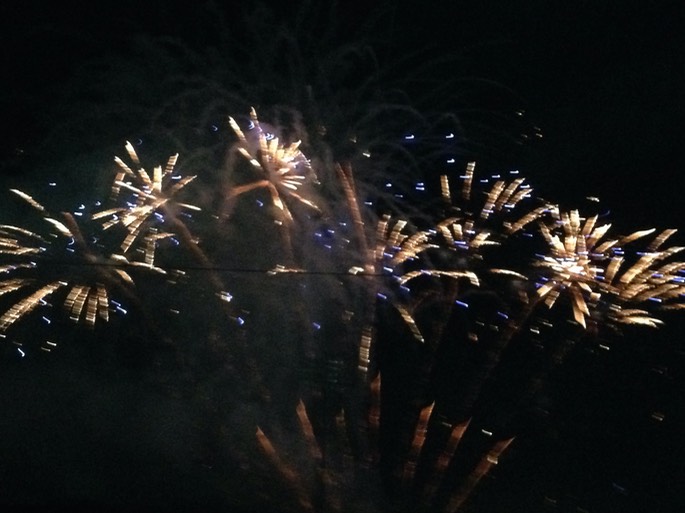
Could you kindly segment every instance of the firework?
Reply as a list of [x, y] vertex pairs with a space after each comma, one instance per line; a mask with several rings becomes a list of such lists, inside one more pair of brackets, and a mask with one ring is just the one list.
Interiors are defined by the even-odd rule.
[[639, 255], [636, 261], [621, 272], [626, 260], [625, 246], [654, 233], [654, 229], [636, 231], [629, 235], [613, 239], [606, 238], [611, 225], [596, 226], [597, 216], [582, 220], [577, 210], [562, 214], [551, 229], [545, 224], [540, 224], [540, 231], [550, 247], [550, 254], [543, 255], [537, 266], [543, 269], [543, 282], [537, 290], [537, 297], [551, 308], [563, 292], [570, 297], [575, 322], [586, 328], [586, 320], [592, 316], [592, 311], [602, 307], [609, 311], [606, 320], [611, 323], [624, 324], [639, 324], [656, 327], [661, 321], [639, 306], [651, 302], [663, 308], [682, 308], [682, 303], [677, 302], [685, 291], [679, 272], [685, 268], [685, 263], [669, 260], [685, 248], [681, 247], [659, 249], [676, 230], [663, 230]]
[[[640, 230], [626, 236], [610, 237], [610, 225], [536, 200], [524, 178], [493, 178], [492, 186], [478, 190], [474, 162], [467, 163], [459, 194], [452, 194], [449, 176], [440, 177], [442, 211], [432, 219], [377, 212], [362, 199], [349, 162], [335, 163], [334, 183], [325, 184], [339, 204], [326, 205], [315, 189], [321, 184], [298, 142], [284, 144], [251, 110], [249, 131], [228, 119], [238, 141], [232, 149], [235, 177], [247, 169], [247, 178], [219, 192], [220, 211], [257, 190], [264, 193], [273, 208], [280, 236], [273, 247], [288, 260], [265, 269], [246, 269], [277, 286], [254, 288], [255, 303], [244, 310], [225, 285], [218, 263], [235, 250], [253, 254], [241, 238], [224, 236], [238, 218], [207, 214], [211, 227], [184, 220], [201, 208], [179, 198], [193, 194], [195, 176], [180, 176], [177, 153], [148, 174], [131, 143], [126, 143], [127, 159], [115, 158], [116, 171], [111, 191], [113, 206], [94, 213], [98, 237], [84, 232], [71, 214], [53, 215], [30, 195], [18, 190], [11, 191], [38, 213], [46, 231], [0, 224], [0, 296], [12, 304], [0, 315], [0, 332], [4, 333], [60, 292], [68, 318], [87, 327], [109, 320], [114, 292], [135, 300], [132, 266], [162, 274], [170, 270], [158, 267], [165, 240], [174, 240], [191, 252], [201, 272], [207, 272], [219, 313], [208, 323], [194, 323], [192, 343], [180, 344], [191, 363], [204, 343], [219, 384], [234, 379], [246, 395], [258, 397], [260, 414], [247, 420], [252, 443], [284, 484], [292, 490], [298, 511], [346, 510], [345, 499], [373, 510], [376, 498], [361, 484], [376, 472], [420, 509], [437, 504], [440, 512], [460, 509], [515, 438], [505, 430], [485, 430], [491, 412], [483, 391], [495, 382], [511, 340], [526, 345], [534, 339], [528, 331], [542, 322], [545, 312], [563, 303], [570, 305], [571, 317], [587, 337], [594, 325], [635, 324], [656, 327], [661, 324], [656, 311], [683, 308], [685, 263], [673, 260], [683, 247], [664, 247], [676, 230]], [[310, 257], [305, 241], [315, 238], [309, 229], [318, 222], [347, 227], [345, 243]], [[309, 277], [320, 269], [348, 269], [345, 279], [334, 279], [343, 292], [323, 289], [302, 293], [315, 282]], [[545, 252], [530, 258], [508, 258], [509, 243], [544, 242]], [[518, 395], [528, 401], [552, 366], [543, 364]], [[223, 323], [228, 318], [242, 325], [250, 315], [269, 325], [227, 330]], [[551, 359], [562, 360], [572, 343], [552, 339]], [[333, 329], [311, 321], [328, 307]], [[103, 232], [114, 240], [115, 251], [103, 254]], [[312, 377], [300, 373], [310, 361], [319, 366]], [[202, 244], [189, 228], [197, 228], [211, 244]], [[631, 253], [632, 248], [654, 235], [644, 249]], [[196, 380], [205, 384], [205, 369], [201, 364]], [[535, 223], [537, 233], [522, 233]], [[490, 264], [506, 260], [506, 269]], [[154, 305], [155, 297], [140, 297]], [[248, 207], [235, 212], [250, 215]], [[508, 410], [500, 415], [509, 422]]]
[[243, 194], [256, 189], [266, 189], [269, 193], [273, 205], [279, 209], [288, 223], [293, 221], [291, 210], [283, 198], [290, 198], [317, 211], [317, 204], [301, 195], [299, 191], [305, 183], [312, 180], [313, 172], [308, 160], [299, 149], [300, 141], [287, 145], [281, 144], [278, 137], [274, 134], [268, 134], [262, 129], [255, 110], [250, 111], [251, 125], [248, 139], [243, 131], [233, 118], [229, 118], [230, 125], [238, 138], [237, 151], [247, 160], [258, 175], [258, 179], [250, 183], [233, 186], [229, 194], [229, 201]]
[[135, 172], [119, 157], [114, 158], [118, 168], [112, 188], [111, 197], [113, 201], [119, 200], [123, 191], [129, 192], [133, 199], [125, 198], [126, 205], [103, 210], [92, 215], [93, 220], [103, 220], [103, 230], [119, 225], [125, 227], [127, 233], [120, 247], [125, 255], [141, 237], [145, 239], [145, 260], [151, 264], [154, 260], [153, 249], [157, 240], [170, 237], [174, 234], [167, 232], [158, 232], [153, 229], [155, 225], [163, 223], [166, 217], [170, 218], [169, 224], [178, 229], [181, 224], [175, 211], [181, 209], [196, 211], [201, 210], [197, 206], [175, 201], [175, 197], [182, 189], [197, 177], [193, 176], [182, 177], [173, 173], [179, 154], [171, 156], [163, 170], [161, 166], [155, 167], [151, 177], [142, 166], [133, 146], [128, 141], [125, 148], [136, 167]]
[[38, 212], [51, 229], [49, 233], [43, 235], [18, 226], [0, 225], [0, 252], [13, 260], [0, 268], [9, 277], [0, 281], [0, 296], [21, 290], [30, 292], [16, 302], [0, 317], [0, 330], [5, 331], [37, 307], [46, 304], [46, 298], [63, 289], [69, 290], [63, 303], [71, 320], [93, 326], [97, 318], [109, 321], [109, 289], [114, 288], [129, 295], [133, 280], [127, 269], [135, 265], [159, 272], [163, 271], [150, 265], [129, 261], [120, 254], [101, 255], [97, 246], [87, 242], [73, 216], [63, 212], [63, 222], [49, 215], [47, 209], [29, 195], [21, 191], [11, 190]]

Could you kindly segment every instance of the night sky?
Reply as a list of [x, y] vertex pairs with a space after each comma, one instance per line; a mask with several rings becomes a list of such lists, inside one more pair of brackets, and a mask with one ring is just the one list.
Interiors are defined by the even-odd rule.
[[[450, 57], [441, 73], [473, 89], [470, 80], [493, 84], [510, 92], [510, 106], [525, 109], [528, 125], [539, 127], [544, 136], [527, 155], [531, 162], [504, 162], [502, 166], [528, 166], [524, 170], [544, 193], [558, 200], [560, 193], [571, 193], [574, 199], [588, 195], [600, 197], [629, 226], [676, 226], [679, 221], [679, 191], [683, 157], [678, 146], [684, 111], [681, 92], [685, 73], [681, 27], [683, 15], [676, 2], [584, 2], [572, 4], [528, 1], [520, 2], [451, 2], [449, 6], [417, 8], [412, 5], [390, 8], [382, 17], [388, 33], [382, 35], [381, 57], [428, 49], [438, 58]], [[172, 35], [184, 39], [196, 47], [211, 43], [212, 35], [202, 31], [206, 16], [200, 9], [189, 10], [180, 3], [158, 2], [98, 2], [104, 6], [67, 10], [55, 5], [33, 9], [29, 3], [3, 4], [3, 116], [12, 123], [5, 123], [2, 152], [4, 173], [25, 173], [16, 150], [32, 155], [31, 143], [41, 139], [52, 123], [64, 122], [42, 114], [56, 97], [50, 91], [79, 69], [79, 61], [115, 52], [122, 39], [132, 34]], [[359, 2], [342, 3], [340, 21], [354, 36], [364, 16], [375, 11]], [[477, 108], [496, 111], [502, 105], [488, 105], [488, 96], [496, 87], [483, 85], [485, 98], [476, 98]], [[239, 13], [226, 7], [227, 30], [240, 30]], [[128, 137], [138, 128], [122, 126], [110, 140]], [[278, 6], [276, 16], [288, 16], [290, 9]], [[420, 90], [411, 92], [415, 98], [426, 92]]]
[[[435, 80], [454, 84], [454, 109], [472, 120], [469, 101], [487, 127], [485, 140], [468, 151], [489, 171], [519, 169], [543, 197], [572, 206], [597, 196], [617, 227], [624, 232], [646, 228], [684, 228], [682, 194], [685, 183], [685, 9], [677, 2], [590, 1], [560, 2], [531, 0], [491, 2], [415, 2], [389, 8], [390, 2], [340, 2], [341, 46], [347, 34], [368, 36], [377, 45], [380, 64], [417, 52], [422, 63], [435, 59]], [[121, 355], [110, 348], [102, 351], [78, 344], [57, 354], [20, 360], [9, 350], [0, 353], [0, 511], [12, 511], [21, 504], [124, 504], [128, 502], [166, 506], [203, 503], [210, 509], [225, 504], [209, 468], [195, 460], [197, 447], [187, 443], [197, 420], [176, 400], [149, 386], [140, 371], [119, 363]], [[93, 2], [72, 11], [55, 2], [39, 8], [28, 2], [3, 2], [0, 8], [0, 114], [3, 120], [0, 147], [0, 186], [44, 191], [46, 181], [75, 179], [74, 201], [101, 180], [90, 170], [109, 163], [123, 141], [146, 130], [144, 113], [169, 99], [141, 95], [131, 108], [133, 86], [107, 80], [108, 61], [126, 61], [129, 38], [178, 37], [194, 50], [204, 50], [219, 39], [211, 30], [211, 6], [224, 15], [224, 28], [241, 35], [241, 13], [250, 7], [228, 8], [221, 2]], [[510, 471], [497, 475], [491, 498], [482, 498], [472, 511], [676, 512], [683, 504], [683, 443], [677, 436], [685, 425], [682, 319], [675, 318], [665, 329], [631, 338], [615, 358], [600, 362], [579, 354], [574, 368], [584, 376], [579, 380], [562, 373], [557, 382], [565, 413], [559, 417], [559, 426], [547, 432], [537, 451], [524, 444], [512, 454]], [[95, 61], [101, 74], [88, 91], [87, 105], [103, 103], [102, 115], [79, 117], [75, 84], [84, 84], [84, 69]], [[387, 32], [363, 33], [361, 21], [378, 10]], [[294, 16], [295, 11], [284, 2], [268, 8], [276, 18]], [[229, 485], [235, 506], [250, 502], [249, 492]], [[415, 82], [407, 92], [420, 103], [431, 94]], [[0, 213], [13, 212], [8, 195], [2, 190]], [[437, 98], [436, 108], [449, 108], [451, 99]], [[654, 422], [653, 412], [667, 412], [663, 422]], [[597, 430], [573, 431], [579, 422]], [[134, 80], [155, 82], [156, 76], [136, 76]], [[650, 351], [640, 345], [641, 337], [650, 338]], [[257, 476], [244, 490], [259, 489]], [[578, 388], [576, 394], [562, 392], [567, 384]], [[157, 150], [164, 156], [178, 150], [171, 147]], [[556, 455], [554, 463], [544, 456], [545, 449]], [[669, 367], [668, 377], [653, 371]], [[311, 26], [314, 35], [325, 27]]]

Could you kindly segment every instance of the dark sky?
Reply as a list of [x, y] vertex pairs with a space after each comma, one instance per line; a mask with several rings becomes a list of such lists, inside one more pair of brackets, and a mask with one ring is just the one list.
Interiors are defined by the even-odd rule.
[[[558, 194], [570, 194], [571, 199], [597, 195], [630, 226], [679, 225], [681, 213], [680, 198], [685, 160], [681, 151], [685, 113], [682, 96], [685, 79], [685, 45], [683, 9], [675, 2], [552, 2], [531, 0], [506, 2], [440, 2], [406, 3], [388, 8], [383, 2], [341, 2], [339, 20], [353, 35], [369, 12], [385, 6], [381, 24], [392, 28], [385, 37], [385, 51], [395, 55], [430, 48], [429, 56], [451, 59], [442, 72], [454, 79], [479, 79], [509, 89], [525, 110], [529, 124], [539, 127], [544, 136], [524, 162], [509, 164], [521, 167], [543, 193], [561, 201]], [[68, 9], [54, 3], [36, 8], [29, 2], [5, 2], [0, 9], [2, 28], [2, 103], [5, 121], [2, 157], [8, 163], [18, 148], [30, 153], [32, 141], [41, 136], [34, 124], [54, 88], [76, 71], [81, 61], [116, 48], [122, 38], [135, 33], [177, 36], [200, 46], [211, 37], [203, 30], [207, 14], [193, 2], [93, 2], [77, 9]], [[228, 30], [240, 30], [240, 10], [215, 2], [226, 15]], [[296, 10], [279, 2], [274, 12], [284, 18]]]
[[[494, 84], [516, 99], [505, 107], [525, 110], [527, 127], [537, 126], [544, 137], [525, 147], [520, 162], [508, 161], [505, 165], [519, 168], [547, 199], [574, 202], [588, 196], [599, 196], [619, 226], [628, 230], [651, 227], [684, 228], [682, 196], [685, 178], [685, 11], [680, 2], [591, 1], [555, 2], [540, 0], [484, 2], [446, 1], [403, 2], [396, 6], [370, 1], [340, 2], [340, 22], [354, 34], [373, 5], [387, 8], [383, 19], [390, 29], [380, 42], [380, 54], [389, 57], [430, 49], [425, 55], [447, 62], [440, 72], [457, 83], [481, 83], [489, 91]], [[53, 120], [56, 92], [80, 70], [85, 60], [126, 49], [121, 40], [135, 34], [178, 36], [199, 48], [215, 39], [201, 29], [208, 23], [200, 2], [128, 1], [90, 2], [72, 10], [57, 2], [4, 1], [0, 7], [0, 111], [3, 120], [0, 147], [1, 186], [45, 180], [48, 163], [64, 155], [37, 155]], [[58, 488], [84, 482], [103, 497], [119, 498], [144, 471], [154, 476], [170, 469], [152, 464], [120, 483], [120, 489], [103, 488], [119, 469], [105, 467], [115, 457], [116, 446], [92, 459], [83, 445], [73, 456], [87, 470], [78, 470], [59, 459], [70, 450], [69, 442], [38, 424], [81, 422], [66, 433], [83, 437], [95, 448], [102, 436], [121, 437], [112, 431], [102, 434], [103, 423], [115, 424], [128, 410], [117, 402], [117, 393], [136, 403], [136, 417], [123, 422], [132, 429], [149, 421], [150, 432], [142, 434], [141, 440], [153, 439], [158, 446], [145, 446], [146, 452], [173, 452], [183, 458], [183, 434], [172, 430], [193, 424], [187, 413], [173, 426], [166, 415], [177, 406], [151, 396], [138, 399], [135, 384], [114, 385], [118, 377], [104, 357], [96, 357], [95, 369], [114, 373], [105, 379], [108, 388], [85, 398], [79, 392], [83, 386], [96, 389], [104, 384], [91, 374], [66, 375], [51, 368], [38, 382], [46, 388], [54, 382], [62, 402], [54, 401], [47, 388], [40, 391], [28, 371], [41, 374], [40, 361], [29, 368], [14, 367], [2, 377], [13, 387], [4, 389], [7, 408], [16, 408], [16, 423], [7, 417], [0, 426], [18, 474], [11, 482], [21, 486], [21, 471], [28, 475], [37, 470], [22, 452], [52, 445], [55, 452], [37, 460], [49, 464], [38, 477], [42, 481], [54, 480], [54, 489], [42, 488], [48, 499], [59, 495]], [[239, 12], [217, 0], [231, 30], [241, 31]], [[490, 95], [478, 97], [479, 107], [495, 111], [502, 106]], [[119, 126], [112, 145], [140, 128]], [[93, 133], [106, 132], [114, 121], [104, 118], [101, 124], [85, 128]], [[570, 447], [565, 454], [579, 465], [593, 466]], [[591, 488], [594, 473], [578, 477], [580, 490]], [[23, 408], [24, 396], [44, 406], [43, 412]], [[273, 10], [279, 16], [293, 15], [286, 0]], [[641, 397], [627, 399], [614, 389], [607, 398], [638, 403]], [[621, 371], [626, 391], [635, 391], [627, 371]], [[661, 455], [668, 454], [670, 441], [656, 440]], [[92, 413], [105, 420], [84, 422], [78, 416]], [[110, 148], [102, 148], [102, 161], [111, 162]], [[95, 467], [102, 469], [103, 479], [87, 474]], [[194, 481], [189, 479], [189, 497], [198, 497], [202, 491], [190, 490]], [[593, 384], [602, 383], [603, 375], [595, 369]], [[55, 480], [50, 470], [64, 470], [64, 476]], [[673, 396], [667, 396], [673, 410], [680, 411]], [[183, 466], [178, 482], [190, 477]], [[640, 433], [652, 436], [651, 424]], [[152, 433], [155, 426], [170, 432]], [[504, 132], [517, 129], [507, 122]], [[105, 141], [107, 132], [93, 138]], [[529, 484], [521, 477], [517, 482], [524, 487]], [[664, 470], [652, 462], [652, 471]], [[670, 473], [663, 482], [675, 482]], [[651, 400], [656, 392], [643, 392]], [[17, 497], [31, 490], [18, 490]], [[630, 466], [627, 455], [621, 461]]]

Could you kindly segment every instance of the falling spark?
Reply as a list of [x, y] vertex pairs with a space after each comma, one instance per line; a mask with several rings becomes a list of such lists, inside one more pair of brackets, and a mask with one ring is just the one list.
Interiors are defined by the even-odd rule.
[[493, 466], [498, 464], [499, 458], [506, 450], [514, 440], [514, 437], [504, 440], [498, 441], [487, 454], [483, 457], [474, 470], [468, 477], [465, 484], [455, 493], [449, 502], [446, 511], [458, 511], [483, 477], [489, 473]]
[[313, 507], [309, 495], [304, 488], [298, 474], [288, 463], [283, 460], [269, 438], [265, 434], [260, 427], [257, 427], [256, 437], [260, 447], [279, 473], [290, 486], [297, 491], [298, 499], [301, 507], [306, 511], [313, 511]]
[[423, 493], [423, 497], [426, 501], [430, 500], [438, 489], [449, 465], [452, 460], [460, 442], [471, 422], [471, 418], [453, 426], [448, 440], [435, 463], [433, 471], [426, 485]]
[[435, 403], [430, 404], [421, 410], [408, 456], [405, 461], [403, 472], [403, 479], [407, 484], [412, 480], [416, 471], [416, 465], [425, 441], [429, 422]]

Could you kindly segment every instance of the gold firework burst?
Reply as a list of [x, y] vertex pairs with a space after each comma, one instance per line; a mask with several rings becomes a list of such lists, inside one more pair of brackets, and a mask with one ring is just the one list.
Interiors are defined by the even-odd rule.
[[410, 260], [414, 260], [424, 251], [431, 248], [439, 247], [430, 241], [430, 231], [417, 231], [411, 235], [407, 234], [405, 230], [408, 225], [408, 220], [400, 219], [393, 223], [390, 215], [384, 215], [378, 223], [376, 234], [376, 240], [375, 261], [380, 265], [394, 271], [401, 265]]
[[309, 161], [299, 149], [300, 141], [286, 145], [279, 143], [279, 138], [271, 134], [267, 136], [260, 124], [254, 107], [250, 113], [252, 127], [251, 131], [256, 135], [256, 143], [249, 140], [236, 121], [230, 116], [229, 123], [238, 138], [237, 150], [251, 165], [256, 171], [259, 177], [256, 181], [246, 184], [234, 186], [229, 195], [231, 199], [253, 190], [263, 188], [268, 190], [273, 205], [282, 212], [286, 221], [291, 222], [293, 219], [291, 211], [283, 199], [290, 198], [313, 209], [318, 210], [318, 206], [312, 201], [301, 195], [299, 191], [313, 174]]
[[[455, 279], [464, 277], [468, 278], [477, 285], [477, 278], [474, 273], [443, 270], [420, 269], [408, 271], [403, 269], [403, 265], [408, 262], [417, 260], [422, 252], [439, 247], [430, 241], [431, 231], [416, 230], [413, 234], [408, 234], [405, 230], [408, 226], [408, 221], [402, 219], [392, 222], [391, 216], [386, 215], [379, 221], [376, 232], [376, 245], [374, 257], [377, 273], [391, 277], [390, 289], [397, 285], [404, 286], [412, 280], [420, 276], [429, 275], [440, 276], [444, 275]], [[396, 300], [392, 294], [382, 294], [390, 297], [391, 305], [396, 309], [414, 337], [421, 343], [426, 342], [414, 319], [409, 307]]]
[[[526, 212], [515, 220], [510, 220], [508, 216], [525, 200], [532, 197], [533, 189], [525, 183], [525, 178], [517, 178], [508, 182], [497, 177], [496, 181], [486, 193], [482, 204], [473, 209], [473, 182], [475, 163], [470, 161], [462, 178], [462, 185], [460, 199], [457, 203], [453, 204], [449, 178], [445, 175], [441, 176], [441, 191], [443, 199], [457, 215], [450, 216], [436, 223], [432, 231], [435, 235], [432, 239], [437, 246], [453, 252], [456, 256], [452, 265], [456, 265], [458, 270], [449, 272], [437, 270], [431, 274], [452, 275], [456, 278], [468, 277], [474, 285], [478, 285], [478, 278], [475, 272], [481, 265], [484, 248], [500, 246], [506, 238], [520, 231], [530, 223], [546, 214], [552, 207], [546, 203]], [[514, 276], [526, 279], [520, 273], [507, 269], [492, 268], [485, 272]]]
[[[525, 183], [525, 178], [520, 177], [508, 182], [502, 179], [497, 174], [495, 182], [486, 194], [486, 198], [477, 216], [469, 211], [468, 203], [472, 201], [473, 193], [473, 181], [476, 162], [468, 162], [465, 172], [461, 177], [462, 183], [460, 199], [462, 204], [453, 204], [451, 189], [448, 176], [442, 175], [440, 179], [442, 199], [453, 208], [465, 214], [468, 223], [472, 226], [476, 218], [487, 220], [491, 216], [498, 213], [511, 211], [516, 208], [521, 201], [532, 197], [533, 189]], [[519, 221], [513, 223], [506, 221], [502, 224], [510, 234], [517, 231], [540, 215], [548, 205], [524, 215]]]
[[52, 229], [49, 234], [43, 235], [21, 227], [10, 225], [0, 225], [0, 254], [12, 259], [10, 263], [0, 266], [0, 272], [9, 276], [0, 281], [0, 296], [20, 291], [28, 291], [26, 295], [17, 301], [0, 316], [0, 331], [5, 331], [33, 310], [46, 302], [47, 297], [62, 289], [69, 290], [63, 303], [71, 320], [93, 326], [98, 318], [104, 321], [109, 319], [109, 287], [126, 288], [134, 282], [125, 268], [133, 264], [121, 255], [101, 256], [93, 245], [86, 242], [72, 214], [63, 213], [63, 222], [49, 215], [46, 209], [32, 197], [22, 191], [11, 190], [39, 212]]
[[586, 327], [585, 319], [591, 315], [587, 302], [597, 303], [601, 294], [599, 290], [601, 284], [599, 280], [603, 270], [600, 263], [606, 260], [608, 250], [613, 246], [611, 242], [599, 244], [599, 242], [609, 229], [610, 225], [596, 226], [597, 217], [588, 218], [582, 226], [578, 210], [574, 210], [569, 213], [563, 212], [553, 228], [563, 231], [561, 236], [550, 230], [547, 225], [540, 223], [540, 230], [549, 246], [550, 254], [544, 256], [537, 264], [549, 272], [545, 282], [537, 290], [537, 296], [551, 309], [563, 290], [570, 295], [574, 318], [581, 326]]
[[173, 233], [154, 229], [155, 225], [164, 223], [167, 216], [172, 216], [171, 225], [178, 224], [175, 211], [180, 209], [199, 211], [197, 206], [176, 201], [176, 197], [182, 189], [196, 178], [195, 176], [182, 177], [173, 173], [178, 159], [178, 153], [169, 158], [165, 167], [155, 166], [151, 177], [141, 165], [140, 160], [133, 146], [127, 141], [126, 149], [136, 169], [135, 171], [119, 157], [114, 158], [118, 168], [112, 188], [112, 200], [119, 200], [124, 190], [132, 194], [132, 200], [127, 199], [125, 206], [106, 209], [92, 215], [93, 220], [105, 220], [102, 229], [106, 230], [117, 225], [125, 227], [127, 233], [120, 247], [125, 255], [135, 243], [140, 240], [142, 235], [146, 263], [152, 265], [154, 261], [154, 247], [160, 239], [172, 237]]
[[[677, 246], [661, 249], [665, 241], [676, 233], [676, 229], [667, 229], [657, 235], [635, 262], [621, 273], [620, 269], [626, 261], [624, 255], [613, 255], [608, 262], [603, 281], [605, 298], [613, 300], [610, 305], [609, 314], [609, 321], [624, 324], [638, 324], [656, 327], [663, 322], [652, 315], [645, 308], [634, 308], [640, 305], [651, 303], [661, 309], [685, 309], [682, 299], [685, 292], [685, 278], [680, 274], [685, 268], [685, 262], [670, 260], [672, 256], [682, 251], [685, 247]], [[628, 242], [655, 232], [653, 229], [636, 232], [627, 238]], [[617, 245], [621, 245], [620, 240]]]
[[682, 308], [683, 304], [676, 301], [685, 292], [682, 277], [677, 274], [685, 268], [684, 262], [664, 262], [684, 248], [677, 247], [661, 250], [661, 246], [676, 230], [663, 230], [634, 263], [621, 273], [620, 270], [625, 261], [623, 246], [653, 233], [654, 229], [636, 231], [629, 236], [603, 240], [612, 225], [608, 224], [597, 226], [597, 215], [583, 221], [577, 210], [561, 213], [553, 228], [541, 223], [540, 230], [550, 249], [550, 254], [543, 256], [537, 265], [548, 271], [544, 282], [537, 290], [537, 295], [550, 309], [562, 292], [568, 294], [571, 300], [574, 318], [581, 326], [586, 327], [586, 319], [591, 316], [591, 310], [601, 302], [609, 307], [609, 320], [616, 323], [629, 324], [641, 324], [654, 327], [661, 323], [658, 319], [649, 315], [648, 311], [634, 306], [650, 301], [672, 308]]
[[[462, 177], [461, 203], [453, 204], [449, 178], [445, 175], [441, 176], [441, 191], [443, 199], [460, 215], [445, 219], [437, 225], [440, 233], [451, 246], [478, 250], [481, 246], [498, 244], [490, 239], [492, 229], [486, 229], [483, 223], [498, 214], [508, 214], [518, 207], [523, 200], [532, 198], [533, 189], [525, 183], [525, 178], [520, 177], [508, 182], [502, 179], [498, 175], [495, 182], [486, 194], [485, 200], [476, 215], [469, 205], [473, 195], [473, 181], [475, 166], [475, 162], [470, 162], [467, 166], [465, 173]], [[552, 207], [546, 203], [521, 216], [516, 222], [504, 218], [500, 227], [503, 235], [510, 235], [519, 231], [524, 227], [547, 212]]]

